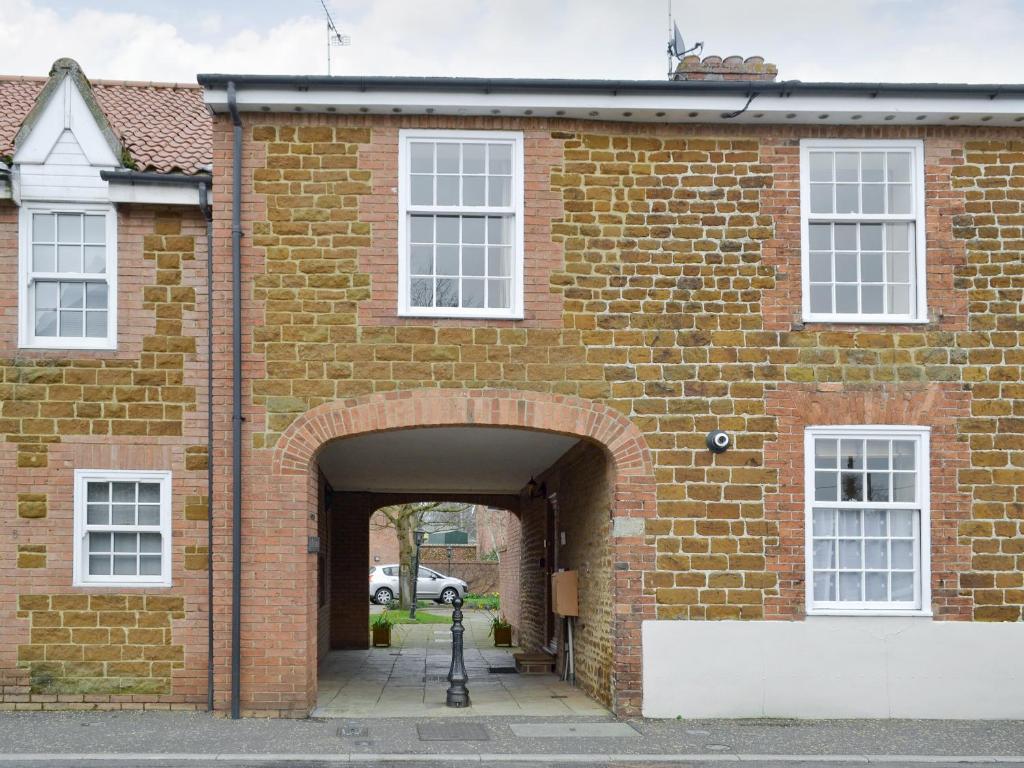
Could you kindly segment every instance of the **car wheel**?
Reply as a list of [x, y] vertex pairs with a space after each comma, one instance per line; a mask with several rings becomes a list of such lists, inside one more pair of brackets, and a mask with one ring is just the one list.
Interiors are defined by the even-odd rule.
[[442, 591], [439, 598], [439, 602], [451, 605], [459, 595], [458, 590], [449, 586]]
[[387, 605], [395, 598], [391, 590], [387, 588], [379, 588], [374, 594], [374, 602], [379, 605]]

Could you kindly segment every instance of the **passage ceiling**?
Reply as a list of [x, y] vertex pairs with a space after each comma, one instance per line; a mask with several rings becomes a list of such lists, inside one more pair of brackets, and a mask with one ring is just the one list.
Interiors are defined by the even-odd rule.
[[369, 434], [337, 441], [327, 446], [320, 455], [320, 467], [332, 487], [337, 491], [517, 493], [532, 478], [542, 473], [577, 442], [578, 438], [545, 432], [493, 427], [437, 427], [400, 430]]

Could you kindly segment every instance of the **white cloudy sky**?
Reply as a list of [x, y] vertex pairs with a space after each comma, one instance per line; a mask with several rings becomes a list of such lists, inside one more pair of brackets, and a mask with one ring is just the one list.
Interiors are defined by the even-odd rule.
[[[352, 37], [352, 47], [334, 50], [334, 74], [430, 75], [660, 79], [664, 77], [668, 0], [326, 0], [340, 29]], [[705, 53], [759, 55], [779, 65], [781, 79], [815, 80], [994, 82], [1024, 82], [1019, 53], [1024, 22], [1024, 0], [673, 0], [675, 15], [686, 38], [705, 41]], [[43, 75], [56, 57], [75, 57], [91, 78], [193, 82], [197, 72], [326, 74], [324, 20], [319, 0], [0, 0], [0, 74]]]

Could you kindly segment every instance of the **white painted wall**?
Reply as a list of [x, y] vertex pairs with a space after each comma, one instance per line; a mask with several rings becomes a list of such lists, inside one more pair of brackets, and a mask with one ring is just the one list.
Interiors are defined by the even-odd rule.
[[1024, 719], [1024, 623], [943, 622], [924, 618], [872, 617], [813, 617], [800, 622], [768, 621], [651, 621], [643, 623], [643, 715], [654, 718], [741, 718], [764, 717], [822, 718], [927, 718]]

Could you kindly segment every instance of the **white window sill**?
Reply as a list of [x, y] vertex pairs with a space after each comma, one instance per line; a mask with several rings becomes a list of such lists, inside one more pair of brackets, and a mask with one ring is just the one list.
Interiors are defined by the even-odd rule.
[[524, 315], [520, 313], [484, 314], [473, 311], [463, 312], [452, 310], [447, 310], [434, 312], [415, 310], [399, 310], [397, 316], [401, 318], [469, 320], [506, 320], [511, 321], [524, 319]]
[[19, 344], [19, 349], [34, 351], [54, 351], [61, 352], [90, 351], [113, 352], [117, 351], [117, 347], [104, 340], [101, 344], [54, 345], [30, 342]]
[[170, 581], [100, 581], [84, 581], [75, 579], [72, 586], [76, 588], [101, 588], [105, 589], [109, 588], [124, 589], [170, 589], [172, 585]]
[[822, 324], [875, 325], [925, 325], [930, 322], [927, 318], [881, 317], [857, 317], [845, 315], [833, 316], [806, 315], [801, 318], [801, 322], [805, 324], [817, 323]]
[[839, 609], [815, 609], [806, 611], [806, 618], [825, 617], [882, 617], [905, 618], [913, 617], [924, 618], [933, 618], [933, 612], [929, 610], [894, 609], [890, 610], [880, 609], [875, 610], [867, 609], [851, 609], [847, 610]]

